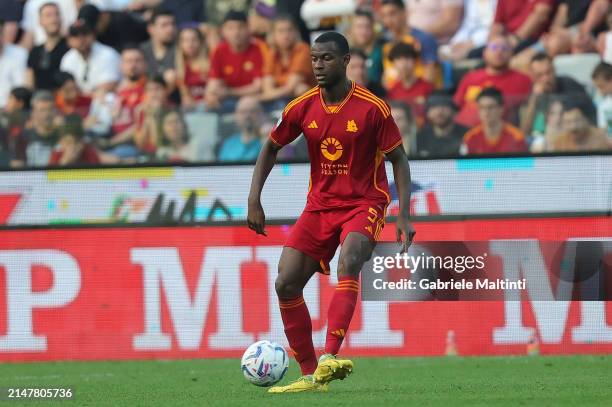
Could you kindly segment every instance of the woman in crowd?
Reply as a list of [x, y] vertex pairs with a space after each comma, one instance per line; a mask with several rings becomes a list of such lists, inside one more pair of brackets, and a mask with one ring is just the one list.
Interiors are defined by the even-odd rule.
[[175, 64], [177, 73], [177, 83], [180, 94], [182, 107], [187, 110], [191, 110], [196, 109], [203, 99], [210, 62], [205, 39], [202, 33], [197, 28], [184, 28], [179, 33]]
[[192, 156], [188, 142], [187, 126], [180, 112], [176, 110], [171, 110], [166, 112], [162, 119], [162, 145], [157, 148], [156, 155], [157, 160], [163, 162], [185, 162], [192, 161]]

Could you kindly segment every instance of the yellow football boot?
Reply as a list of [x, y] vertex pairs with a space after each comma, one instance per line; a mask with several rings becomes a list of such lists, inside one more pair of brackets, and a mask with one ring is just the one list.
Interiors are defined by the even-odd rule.
[[271, 387], [268, 391], [268, 393], [287, 393], [310, 392], [327, 392], [328, 388], [327, 384], [314, 383], [312, 375], [307, 375], [299, 378], [295, 381], [285, 386], [277, 386]]
[[353, 369], [353, 361], [347, 360], [337, 359], [335, 355], [328, 354], [320, 356], [318, 365], [313, 375], [314, 382], [320, 384], [325, 384], [338, 379], [342, 380], [352, 373]]

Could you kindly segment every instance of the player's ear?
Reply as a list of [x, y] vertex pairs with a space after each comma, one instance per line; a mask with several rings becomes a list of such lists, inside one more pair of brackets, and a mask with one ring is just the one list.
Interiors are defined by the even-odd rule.
[[350, 61], [351, 55], [350, 57], [350, 53], [348, 53], [343, 56], [343, 66], [346, 68], [348, 65]]

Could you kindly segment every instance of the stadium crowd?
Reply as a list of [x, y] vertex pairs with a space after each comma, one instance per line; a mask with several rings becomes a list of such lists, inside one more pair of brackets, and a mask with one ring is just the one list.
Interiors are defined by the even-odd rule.
[[[253, 161], [286, 103], [315, 85], [308, 45], [318, 32], [334, 29], [347, 35], [352, 49], [348, 77], [388, 102], [410, 156], [444, 157], [484, 154], [601, 151], [612, 149], [612, 0], [600, 0], [298, 0], [3, 0], [0, 12], [0, 167], [167, 162], [216, 162]], [[308, 155], [302, 137], [281, 152], [282, 158], [304, 160]]]

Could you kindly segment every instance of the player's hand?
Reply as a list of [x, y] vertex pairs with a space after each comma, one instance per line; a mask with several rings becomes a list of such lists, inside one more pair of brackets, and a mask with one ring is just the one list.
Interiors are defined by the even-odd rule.
[[261, 235], [267, 236], [267, 232], [265, 230], [265, 214], [262, 206], [260, 200], [255, 202], [249, 202], [248, 207], [248, 214], [247, 219], [248, 227], [252, 230]]
[[397, 242], [403, 244], [402, 253], [408, 252], [408, 249], [412, 243], [414, 236], [416, 232], [410, 220], [406, 217], [398, 216], [396, 226], [396, 236]]

